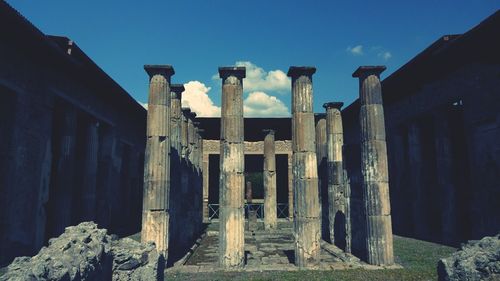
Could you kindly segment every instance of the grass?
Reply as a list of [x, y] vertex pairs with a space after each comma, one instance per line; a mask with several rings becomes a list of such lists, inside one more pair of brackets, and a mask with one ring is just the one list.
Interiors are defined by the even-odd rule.
[[426, 280], [437, 280], [436, 266], [439, 259], [448, 256], [456, 250], [450, 247], [404, 237], [394, 236], [394, 249], [396, 262], [404, 267], [403, 269], [365, 270], [360, 269], [329, 271], [308, 271], [286, 272], [219, 272], [196, 274], [166, 274], [165, 280], [188, 280], [192, 281], [201, 280], [263, 280], [305, 280], [309, 281], [320, 280], [368, 280], [379, 281]]

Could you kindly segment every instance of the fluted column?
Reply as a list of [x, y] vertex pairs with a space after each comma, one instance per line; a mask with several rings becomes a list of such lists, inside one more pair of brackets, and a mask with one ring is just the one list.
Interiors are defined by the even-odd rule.
[[245, 67], [219, 67], [219, 74], [222, 79], [221, 138], [220, 139], [221, 143], [220, 162], [220, 185], [219, 198], [220, 210], [219, 251], [219, 261], [221, 267], [228, 268], [236, 268], [244, 266], [244, 147], [244, 130], [243, 107], [243, 82], [242, 80], [245, 76]]
[[85, 156], [83, 165], [82, 192], [82, 221], [94, 221], [96, 218], [96, 188], [97, 182], [98, 160], [98, 155], [99, 139], [98, 132], [99, 122], [92, 120], [88, 122], [86, 129]]
[[189, 146], [188, 139], [188, 122], [190, 114], [191, 111], [189, 107], [185, 107], [187, 108], [182, 108], [181, 125], [181, 134], [180, 138], [181, 142], [181, 158], [186, 159], [188, 158], [188, 144]]
[[266, 133], [264, 140], [264, 165], [263, 169], [264, 173], [264, 225], [266, 230], [272, 230], [277, 228], [277, 201], [276, 178], [276, 167], [275, 144], [275, 131], [270, 129], [268, 130], [264, 130], [264, 133]]
[[182, 84], [172, 84], [171, 87], [171, 127], [170, 131], [171, 135], [171, 146], [176, 152], [177, 156], [181, 156], [181, 147], [182, 149], [181, 140], [181, 135], [182, 131], [181, 129], [182, 125], [182, 121], [181, 116], [182, 115], [181, 108], [182, 93], [185, 89]]
[[293, 220], [294, 212], [294, 192], [293, 188], [294, 184], [293, 177], [293, 154], [289, 153], [287, 156], [288, 179], [288, 208], [289, 212], [288, 217], [289, 220]]
[[[346, 192], [346, 186], [344, 176], [342, 151], [343, 145], [343, 132], [341, 112], [342, 102], [330, 102], [323, 105], [326, 110], [327, 153], [328, 187], [329, 217], [329, 223], [330, 241], [345, 250], [349, 235], [348, 230], [347, 205], [347, 201], [348, 192]], [[335, 234], [336, 224], [342, 233]]]
[[294, 187], [294, 225], [295, 247], [295, 264], [301, 268], [308, 267], [315, 267], [319, 265], [320, 257], [320, 220], [317, 165], [315, 141], [315, 129], [313, 109], [313, 100], [312, 77], [316, 70], [314, 67], [295, 67], [291, 66], [287, 75], [292, 78], [292, 139], [293, 161]]
[[158, 251], [163, 254], [166, 260], [168, 259], [169, 223], [169, 203], [170, 181], [170, 97], [170, 79], [174, 72], [173, 66], [165, 65], [147, 65], [144, 67], [150, 78], [147, 124], [147, 138], [145, 155], [143, 213], [141, 238], [142, 242], [155, 242]]
[[359, 78], [360, 98], [360, 114], [359, 119], [361, 130], [361, 168], [363, 180], [362, 185], [364, 197], [367, 228], [367, 235], [366, 239], [367, 249], [367, 259], [368, 263], [376, 265], [390, 265], [394, 263], [393, 248], [393, 242], [390, 207], [388, 176], [387, 154], [382, 96], [380, 78], [380, 73], [386, 69], [385, 66], [361, 66], [351, 76]]
[[324, 116], [319, 116], [319, 120], [317, 121], [315, 129], [316, 145], [316, 152], [318, 172], [318, 185], [319, 207], [320, 217], [321, 231], [321, 235], [323, 239], [327, 239], [329, 226], [327, 222], [328, 220], [327, 196], [323, 196], [323, 192], [327, 191], [328, 184], [327, 181], [326, 156], [326, 149], [327, 145], [326, 140], [326, 120]]
[[209, 210], [208, 206], [209, 202], [209, 154], [203, 154], [203, 166], [202, 170], [203, 182], [203, 220], [208, 222], [209, 220]]

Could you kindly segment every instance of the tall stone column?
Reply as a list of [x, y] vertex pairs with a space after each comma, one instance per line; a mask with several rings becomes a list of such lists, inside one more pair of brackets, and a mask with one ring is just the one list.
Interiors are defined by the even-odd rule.
[[186, 159], [187, 159], [189, 142], [188, 141], [188, 122], [191, 110], [187, 107], [183, 108], [182, 107], [181, 126], [181, 158]]
[[182, 84], [172, 84], [171, 87], [171, 130], [170, 128], [171, 136], [171, 146], [175, 151], [178, 157], [180, 158], [182, 145], [181, 146], [182, 120], [182, 114], [181, 107], [182, 93], [185, 89]]
[[221, 138], [220, 139], [221, 143], [220, 162], [220, 181], [219, 198], [220, 210], [219, 251], [219, 261], [221, 267], [228, 268], [236, 268], [244, 266], [244, 186], [245, 182], [244, 173], [244, 130], [243, 107], [243, 80], [246, 70], [244, 67], [219, 67], [219, 74], [222, 79]]
[[195, 156], [196, 150], [195, 152], [196, 146], [196, 134], [194, 122], [195, 122], [196, 114], [195, 112], [190, 111], [188, 118], [188, 138], [187, 136], [188, 144], [188, 157], [191, 167], [192, 170], [193, 168], [195, 163], [194, 162]]
[[203, 166], [202, 170], [203, 182], [203, 218], [204, 222], [208, 222], [209, 220], [209, 210], [208, 206], [209, 202], [209, 154], [207, 154], [203, 153]]
[[55, 204], [52, 206], [56, 206], [55, 210], [49, 214], [49, 220], [53, 220], [54, 224], [53, 230], [49, 237], [54, 237], [59, 235], [64, 231], [65, 227], [71, 225], [71, 213], [74, 181], [73, 181], [75, 161], [76, 129], [77, 119], [76, 111], [72, 106], [64, 104], [61, 109], [63, 110], [61, 118], [58, 151], [58, 157], [56, 160], [56, 176], [54, 186], [55, 192], [51, 193], [54, 197]]
[[[343, 146], [343, 132], [341, 112], [342, 102], [330, 102], [323, 105], [326, 110], [327, 154], [328, 186], [329, 218], [329, 225], [330, 241], [344, 250], [346, 247], [348, 234], [347, 227], [347, 207], [346, 200], [347, 194], [345, 187], [342, 150]], [[335, 225], [342, 222], [342, 217], [344, 224], [339, 227], [343, 231], [336, 238], [335, 234]]]
[[457, 188], [454, 183], [452, 140], [449, 117], [446, 111], [439, 111], [434, 114], [434, 125], [435, 141], [437, 176], [437, 181], [439, 188], [438, 194], [441, 199], [442, 197], [441, 220], [441, 241], [448, 244], [456, 243], [460, 237], [456, 233], [460, 233], [457, 228], [456, 192]]
[[266, 230], [272, 230], [277, 228], [277, 201], [276, 178], [276, 167], [275, 144], [275, 131], [270, 129], [268, 130], [264, 130], [264, 133], [266, 133], [264, 140], [264, 168], [263, 166], [264, 174], [264, 225]]
[[173, 66], [165, 65], [146, 65], [144, 67], [150, 78], [147, 124], [147, 138], [145, 156], [143, 210], [142, 228], [141, 237], [142, 242], [147, 242], [151, 241], [155, 242], [157, 249], [167, 260], [168, 256], [169, 228], [169, 204], [170, 182], [170, 104], [171, 97], [170, 88], [170, 79], [174, 72]]
[[85, 157], [83, 165], [82, 192], [82, 221], [94, 221], [96, 218], [96, 188], [97, 182], [98, 160], [98, 152], [99, 142], [98, 129], [99, 123], [94, 120], [90, 120], [87, 125], [85, 137], [86, 137], [85, 146]]
[[293, 161], [294, 187], [294, 225], [295, 247], [295, 264], [301, 268], [318, 266], [320, 259], [320, 219], [317, 166], [315, 140], [315, 126], [313, 108], [313, 100], [312, 77], [316, 70], [314, 67], [297, 67], [291, 66], [287, 75], [292, 78], [292, 139]]
[[290, 221], [293, 220], [294, 208], [294, 191], [293, 187], [294, 183], [293, 178], [293, 154], [289, 153], [287, 156], [288, 177], [288, 208], [289, 212], [288, 217]]
[[367, 259], [368, 263], [376, 265], [390, 265], [394, 263], [393, 248], [393, 241], [390, 208], [387, 155], [384, 118], [380, 78], [380, 73], [386, 69], [385, 66], [361, 66], [351, 76], [359, 78], [360, 98], [360, 116], [359, 116], [361, 131], [361, 157], [362, 185], [364, 197], [367, 228], [367, 235], [366, 239], [367, 249]]
[[327, 192], [328, 184], [327, 180], [326, 157], [326, 149], [327, 145], [326, 140], [326, 120], [324, 116], [319, 116], [319, 120], [317, 121], [315, 129], [316, 145], [316, 152], [318, 171], [318, 185], [319, 205], [320, 217], [321, 231], [321, 235], [323, 239], [327, 239], [329, 226], [327, 222], [328, 220], [328, 207], [327, 209], [328, 200], [327, 196], [323, 196], [323, 192]]

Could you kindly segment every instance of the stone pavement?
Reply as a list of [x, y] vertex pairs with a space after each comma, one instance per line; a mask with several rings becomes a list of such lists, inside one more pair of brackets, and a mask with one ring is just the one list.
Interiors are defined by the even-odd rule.
[[[246, 227], [245, 236], [245, 267], [240, 271], [294, 271], [300, 269], [294, 265], [294, 241], [292, 228], [293, 224], [285, 219], [278, 222], [278, 229], [273, 231], [265, 231], [263, 222], [259, 221], [257, 231], [249, 231]], [[167, 273], [184, 272], [211, 272], [221, 270], [218, 265], [218, 222], [213, 222], [208, 227], [206, 233], [199, 241], [199, 245], [181, 263], [177, 263], [174, 267], [167, 269]], [[356, 268], [372, 268], [352, 255], [346, 253], [334, 246], [326, 242], [322, 241], [321, 246], [320, 266], [312, 269], [324, 270]]]

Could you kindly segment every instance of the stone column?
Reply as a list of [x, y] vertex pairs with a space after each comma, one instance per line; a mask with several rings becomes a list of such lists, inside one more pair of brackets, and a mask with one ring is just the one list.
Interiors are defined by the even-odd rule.
[[186, 159], [187, 159], [188, 155], [188, 120], [191, 112], [190, 108], [186, 107], [187, 108], [182, 108], [181, 125], [181, 158]]
[[331, 243], [340, 244], [344, 246], [340, 248], [346, 249], [345, 248], [346, 241], [340, 241], [341, 239], [345, 239], [347, 235], [347, 219], [342, 227], [345, 230], [344, 237], [335, 237], [335, 225], [337, 213], [346, 219], [346, 204], [345, 200], [346, 194], [344, 186], [345, 183], [343, 175], [343, 158], [342, 154], [343, 142], [343, 132], [341, 112], [340, 110], [343, 105], [343, 102], [330, 102], [323, 105], [326, 110], [327, 153], [328, 187], [329, 217], [329, 230]]
[[453, 163], [452, 140], [450, 129], [450, 124], [449, 117], [446, 111], [441, 111], [434, 114], [435, 148], [436, 152], [437, 182], [439, 187], [438, 196], [443, 199], [442, 201], [441, 224], [442, 228], [441, 233], [441, 241], [450, 244], [456, 243], [459, 239], [457, 226], [456, 193], [457, 188], [454, 183], [453, 176], [454, 178]]
[[192, 170], [194, 167], [195, 162], [194, 164], [195, 155], [196, 151], [195, 152], [196, 146], [196, 133], [195, 129], [194, 120], [196, 117], [196, 113], [191, 111], [190, 110], [188, 121], [188, 138], [187, 136], [188, 144], [188, 157]]
[[209, 202], [209, 154], [203, 154], [203, 166], [202, 170], [203, 180], [203, 218], [205, 222], [209, 222], [209, 210], [208, 206]]
[[51, 193], [54, 197], [55, 204], [56, 208], [49, 216], [49, 220], [53, 220], [54, 224], [53, 231], [50, 235], [50, 237], [54, 237], [58, 236], [64, 231], [65, 227], [71, 225], [71, 212], [73, 195], [75, 156], [76, 132], [77, 117], [75, 109], [68, 105], [63, 105], [61, 118], [60, 129], [58, 152], [58, 157], [56, 160], [56, 174], [54, 190], [56, 192]]
[[263, 132], [267, 134], [264, 139], [264, 165], [263, 169], [264, 173], [264, 225], [266, 230], [272, 230], [277, 228], [277, 201], [276, 178], [276, 167], [275, 144], [275, 131], [270, 129]]
[[219, 253], [219, 261], [221, 267], [228, 268], [236, 268], [244, 266], [244, 225], [245, 221], [244, 214], [244, 132], [243, 105], [243, 80], [246, 70], [244, 67], [219, 67], [219, 74], [222, 79], [221, 138], [220, 139], [221, 143], [220, 162], [220, 183], [219, 200], [220, 208]]
[[181, 155], [181, 147], [182, 149], [181, 140], [181, 135], [182, 131], [181, 129], [182, 125], [182, 121], [181, 114], [182, 116], [181, 107], [182, 93], [185, 89], [182, 84], [172, 84], [171, 87], [171, 130], [170, 128], [171, 136], [171, 146], [176, 153], [178, 157]]
[[328, 185], [327, 180], [326, 157], [326, 122], [325, 117], [319, 115], [319, 120], [317, 121], [315, 129], [316, 145], [316, 152], [318, 171], [318, 185], [319, 205], [320, 217], [321, 231], [321, 235], [323, 239], [327, 239], [329, 226], [327, 222], [328, 221], [327, 196], [323, 196], [323, 192], [327, 191]]
[[147, 65], [144, 67], [150, 78], [147, 124], [147, 138], [145, 156], [144, 181], [143, 213], [141, 239], [143, 243], [151, 241], [155, 242], [157, 250], [164, 255], [166, 261], [168, 257], [169, 225], [169, 203], [170, 181], [170, 104], [171, 97], [170, 88], [170, 79], [174, 72], [173, 66], [165, 65]]
[[295, 67], [291, 66], [287, 75], [292, 78], [292, 139], [293, 161], [294, 187], [294, 225], [295, 247], [295, 264], [301, 268], [318, 266], [320, 259], [320, 220], [317, 165], [315, 141], [315, 128], [313, 106], [312, 76], [316, 70], [314, 67]]
[[287, 156], [288, 177], [288, 208], [289, 212], [288, 216], [290, 221], [293, 220], [294, 208], [294, 192], [293, 187], [294, 183], [293, 178], [293, 154], [289, 153]]
[[385, 66], [361, 66], [351, 76], [359, 78], [360, 98], [360, 114], [359, 118], [361, 130], [361, 157], [362, 185], [364, 197], [367, 228], [367, 235], [366, 239], [367, 251], [367, 259], [368, 263], [376, 265], [390, 265], [394, 263], [393, 248], [393, 242], [390, 207], [388, 176], [387, 155], [381, 85], [379, 76], [381, 72], [385, 70]]
[[86, 131], [85, 154], [84, 156], [82, 186], [82, 221], [96, 221], [96, 188], [97, 182], [98, 160], [98, 152], [99, 142], [98, 131], [99, 123], [92, 119], [87, 125]]

